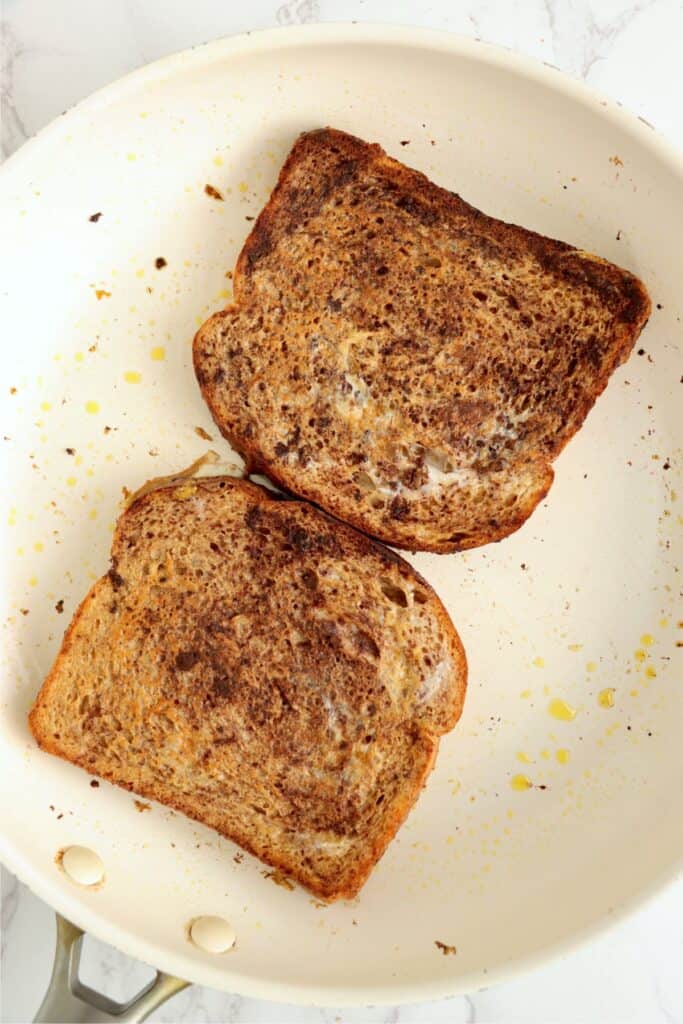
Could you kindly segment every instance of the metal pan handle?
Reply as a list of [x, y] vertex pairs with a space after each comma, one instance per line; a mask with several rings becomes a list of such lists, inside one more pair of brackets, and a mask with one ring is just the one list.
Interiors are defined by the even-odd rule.
[[161, 972], [139, 993], [125, 1004], [117, 1003], [81, 983], [78, 976], [83, 930], [56, 913], [57, 931], [55, 955], [51, 979], [45, 997], [35, 1018], [35, 1022], [48, 1022], [52, 1024], [69, 1024], [109, 1022], [141, 1022], [168, 999], [187, 986], [188, 982]]

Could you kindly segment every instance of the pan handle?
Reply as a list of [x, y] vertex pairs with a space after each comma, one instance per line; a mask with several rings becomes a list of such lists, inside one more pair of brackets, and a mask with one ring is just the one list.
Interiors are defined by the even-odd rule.
[[116, 1003], [80, 982], [78, 974], [83, 934], [83, 930], [56, 913], [57, 931], [55, 955], [51, 979], [44, 999], [34, 1021], [52, 1024], [69, 1024], [111, 1022], [132, 1024], [143, 1021], [160, 1005], [187, 986], [188, 982], [161, 972], [139, 993], [125, 1004]]

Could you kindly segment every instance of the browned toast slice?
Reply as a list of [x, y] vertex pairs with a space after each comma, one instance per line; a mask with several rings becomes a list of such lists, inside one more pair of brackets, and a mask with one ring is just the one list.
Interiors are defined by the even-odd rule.
[[447, 552], [476, 546], [507, 536], [526, 520], [553, 482], [551, 463], [579, 427], [616, 367], [626, 359], [651, 310], [647, 292], [637, 277], [598, 257], [487, 216], [371, 144], [327, 128], [302, 135], [291, 150], [274, 191], [243, 247], [234, 275], [235, 305], [207, 320], [194, 339], [194, 364], [201, 390], [221, 431], [250, 463], [288, 489], [385, 542], [401, 547]]
[[405, 561], [351, 528], [302, 503], [278, 500], [262, 488], [224, 476], [156, 489], [135, 501], [120, 518], [114, 537], [110, 572], [96, 583], [76, 613], [30, 715], [31, 730], [41, 747], [121, 786], [175, 808], [217, 830], [327, 900], [355, 896], [412, 806], [433, 764], [440, 735], [454, 726], [461, 713], [466, 683], [466, 658], [450, 619], [433, 590]]

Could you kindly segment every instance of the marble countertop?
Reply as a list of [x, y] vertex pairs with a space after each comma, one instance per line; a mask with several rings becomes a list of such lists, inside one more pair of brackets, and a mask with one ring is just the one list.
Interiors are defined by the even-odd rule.
[[[0, 150], [4, 159], [47, 122], [87, 94], [135, 68], [164, 55], [214, 38], [247, 30], [312, 21], [361, 20], [418, 24], [462, 33], [495, 42], [551, 63], [618, 99], [683, 148], [683, 121], [680, 114], [683, 79], [678, 43], [683, 36], [683, 5], [677, 0], [532, 0], [514, 5], [507, 0], [439, 0], [418, 4], [411, 0], [250, 0], [249, 4], [218, 0], [58, 0], [5, 0], [0, 6]], [[332, 1008], [306, 1009], [251, 1000], [194, 987], [183, 992], [151, 1016], [156, 1021], [418, 1022], [455, 1021], [520, 1022], [683, 1022], [683, 880], [615, 928], [572, 954], [509, 982], [468, 996], [427, 1004], [344, 1011]], [[0, 1020], [27, 1021], [35, 1014], [50, 974], [54, 936], [54, 914], [4, 868], [2, 874]], [[87, 939], [82, 970], [83, 981], [119, 1000], [131, 995], [151, 976], [148, 968], [93, 940]]]

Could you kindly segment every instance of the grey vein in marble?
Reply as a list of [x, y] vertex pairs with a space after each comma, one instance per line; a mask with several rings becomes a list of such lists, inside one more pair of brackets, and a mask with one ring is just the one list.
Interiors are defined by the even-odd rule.
[[15, 64], [17, 60], [25, 52], [6, 19], [1, 19], [0, 24], [0, 53], [1, 57], [0, 74], [0, 153], [4, 159], [22, 144], [27, 139], [29, 134], [17, 109], [13, 85]]
[[596, 63], [606, 59], [615, 40], [636, 16], [655, 4], [660, 0], [639, 0], [639, 2], [622, 4], [615, 10], [616, 5], [591, 3], [587, 0], [544, 0], [556, 60], [560, 68], [586, 80]]
[[278, 24], [282, 26], [286, 26], [294, 24], [301, 24], [314, 22], [318, 20], [320, 15], [320, 4], [315, 0], [289, 0], [289, 2], [284, 3], [279, 6], [276, 11], [276, 19]]

